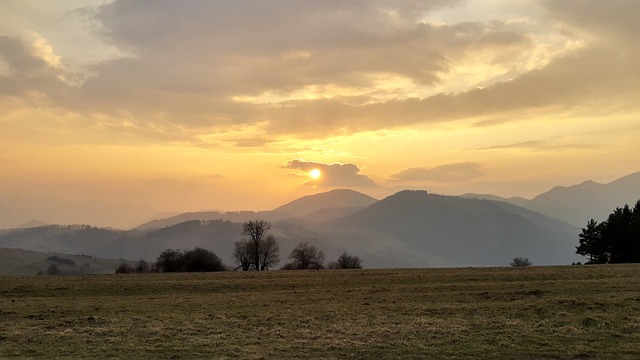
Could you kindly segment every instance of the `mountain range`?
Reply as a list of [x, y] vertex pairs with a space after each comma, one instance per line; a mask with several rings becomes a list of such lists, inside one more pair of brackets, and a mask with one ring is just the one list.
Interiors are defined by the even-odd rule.
[[462, 196], [443, 196], [420, 191], [402, 191], [380, 200], [352, 190], [341, 189], [304, 197], [269, 211], [257, 212], [192, 212], [140, 224], [131, 230], [117, 230], [84, 225], [50, 225], [19, 229], [0, 230], [0, 247], [59, 253], [84, 254], [103, 258], [154, 259], [166, 248], [189, 249], [198, 246], [212, 250], [230, 265], [234, 242], [242, 238], [242, 221], [262, 219], [272, 222], [272, 232], [278, 240], [281, 250], [281, 264], [286, 263], [289, 252], [301, 241], [310, 242], [326, 253], [328, 261], [334, 260], [344, 251], [360, 256], [366, 267], [438, 267], [461, 266], [505, 266], [516, 256], [529, 258], [535, 265], [568, 264], [582, 259], [574, 254], [580, 225], [592, 218], [602, 221], [615, 207], [633, 203], [640, 198], [640, 172], [606, 184], [598, 184], [590, 181], [570, 187], [557, 187], [530, 200], [519, 198], [505, 199], [490, 195], [466, 194]]
[[487, 199], [508, 202], [564, 221], [578, 227], [584, 227], [589, 220], [604, 221], [611, 212], [617, 207], [621, 207], [626, 204], [633, 206], [640, 197], [640, 171], [605, 184], [595, 182], [590, 180], [576, 185], [568, 186], [558, 186], [529, 200], [522, 198], [503, 198], [493, 195], [466, 194], [462, 197]]

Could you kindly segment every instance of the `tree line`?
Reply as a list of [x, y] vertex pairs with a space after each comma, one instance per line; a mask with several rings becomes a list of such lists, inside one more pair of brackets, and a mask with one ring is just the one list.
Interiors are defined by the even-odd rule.
[[[264, 220], [255, 220], [243, 222], [243, 234], [249, 237], [240, 240], [235, 243], [232, 256], [237, 270], [250, 271], [248, 270], [260, 271], [272, 269], [278, 265], [280, 261], [280, 251], [276, 238], [268, 232], [271, 228], [271, 224]], [[325, 268], [324, 262], [325, 258], [324, 252], [318, 249], [313, 245], [306, 242], [300, 242], [291, 252], [288, 257], [290, 261], [280, 268], [284, 270], [319, 269]], [[335, 262], [330, 263], [328, 267], [332, 268], [353, 269], [358, 269], [362, 268], [362, 263], [359, 257], [351, 255], [347, 253], [343, 253]]]
[[[269, 233], [272, 224], [264, 220], [244, 221], [242, 234], [248, 237], [235, 242], [232, 256], [235, 266], [234, 270], [253, 271], [261, 271], [273, 269], [280, 263], [280, 250], [276, 237]], [[191, 250], [184, 251], [173, 249], [166, 249], [159, 255], [155, 262], [149, 262], [140, 259], [135, 266], [123, 263], [116, 269], [116, 273], [178, 272], [202, 272], [223, 271], [228, 269], [216, 254], [209, 250], [197, 247]], [[288, 257], [290, 261], [280, 268], [283, 270], [324, 269], [325, 253], [308, 242], [300, 242], [291, 252]], [[329, 263], [326, 267], [334, 269], [362, 269], [362, 262], [359, 257], [351, 255], [345, 252], [335, 261]]]
[[640, 262], [640, 200], [638, 200], [632, 209], [627, 204], [623, 208], [618, 207], [608, 216], [607, 220], [599, 223], [593, 219], [588, 222], [586, 226], [579, 235], [579, 244], [576, 248], [576, 253], [587, 257], [588, 263], [593, 264], [634, 263]]

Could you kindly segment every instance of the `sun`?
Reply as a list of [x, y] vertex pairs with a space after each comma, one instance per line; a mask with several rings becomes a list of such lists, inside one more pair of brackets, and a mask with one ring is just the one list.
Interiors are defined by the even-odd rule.
[[320, 170], [316, 168], [313, 169], [309, 171], [309, 176], [313, 179], [318, 179], [320, 178], [322, 174]]

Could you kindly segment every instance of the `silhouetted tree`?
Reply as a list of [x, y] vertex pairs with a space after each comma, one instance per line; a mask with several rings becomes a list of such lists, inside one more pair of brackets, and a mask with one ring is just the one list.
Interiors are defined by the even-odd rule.
[[56, 264], [52, 264], [47, 268], [46, 273], [48, 275], [60, 275], [61, 273], [61, 271]]
[[267, 270], [272, 267], [276, 266], [280, 262], [279, 251], [279, 246], [274, 235], [268, 234], [261, 243], [259, 248], [260, 252], [259, 256], [260, 260], [260, 270]]
[[146, 273], [150, 272], [151, 267], [149, 263], [146, 261], [142, 259], [140, 259], [136, 264], [135, 268], [135, 272], [140, 273]]
[[116, 274], [130, 274], [136, 272], [136, 268], [135, 270], [133, 267], [126, 263], [121, 263], [115, 271]]
[[284, 266], [283, 269], [322, 269], [325, 255], [314, 246], [306, 242], [301, 242], [293, 249], [289, 256], [292, 261]]
[[516, 257], [515, 257], [510, 264], [513, 267], [524, 267], [532, 265], [528, 258]]
[[599, 224], [595, 220], [591, 219], [579, 235], [579, 246], [576, 247], [576, 253], [588, 257], [588, 263], [635, 263], [640, 262], [640, 199], [632, 209], [627, 205], [621, 208], [617, 208], [608, 216], [607, 220]]
[[351, 255], [345, 252], [345, 253], [341, 254], [337, 261], [339, 268], [344, 269], [360, 269], [362, 268], [362, 264], [360, 258], [356, 256]]
[[224, 271], [224, 265], [218, 256], [214, 253], [208, 250], [197, 247], [192, 250], [186, 251], [182, 256], [182, 271], [189, 272], [203, 272]]
[[183, 254], [178, 250], [170, 249], [166, 249], [159, 255], [156, 262], [159, 271], [166, 272], [177, 272], [181, 271], [182, 266]]
[[235, 242], [232, 256], [237, 267], [238, 268], [242, 268], [243, 271], [247, 271], [251, 269], [252, 261], [252, 254], [251, 250], [252, 248], [252, 244], [249, 240], [243, 239]]
[[609, 252], [608, 245], [603, 240], [601, 230], [602, 226], [592, 219], [587, 224], [587, 228], [582, 228], [582, 232], [579, 235], [579, 246], [576, 247], [576, 253], [588, 257], [588, 263], [595, 264], [609, 263]]
[[272, 266], [276, 265], [279, 261], [279, 248], [276, 240], [274, 236], [267, 234], [271, 227], [270, 223], [264, 220], [254, 220], [252, 221], [246, 221], [243, 225], [243, 234], [249, 236], [249, 256], [254, 269], [258, 271], [267, 269]]

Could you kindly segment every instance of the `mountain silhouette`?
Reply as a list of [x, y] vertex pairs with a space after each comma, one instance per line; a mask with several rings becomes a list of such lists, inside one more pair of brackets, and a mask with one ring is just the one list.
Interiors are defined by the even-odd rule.
[[[582, 259], [574, 254], [579, 228], [522, 207], [502, 201], [436, 195], [421, 191], [401, 191], [380, 201], [351, 190], [336, 190], [305, 197], [267, 212], [212, 212], [186, 213], [142, 225], [131, 231], [97, 228], [85, 225], [63, 226], [55, 225], [0, 231], [0, 247], [17, 248], [47, 252], [80, 253], [98, 257], [154, 260], [165, 248], [188, 249], [198, 246], [212, 250], [228, 264], [232, 264], [231, 255], [234, 243], [243, 238], [242, 221], [260, 218], [272, 222], [272, 233], [278, 238], [282, 263], [298, 242], [308, 241], [326, 253], [327, 262], [334, 260], [344, 251], [360, 256], [366, 267], [437, 267], [460, 266], [506, 266], [515, 256], [528, 257], [535, 265], [566, 264]], [[618, 181], [616, 186], [633, 188], [634, 177]]]
[[489, 200], [467, 199], [460, 197], [435, 195], [422, 191], [401, 191], [370, 206], [350, 216], [330, 221], [332, 225], [371, 229], [395, 238], [415, 254], [423, 254], [431, 266], [473, 266], [505, 264], [515, 256], [529, 257], [532, 262], [539, 264], [566, 264], [576, 260], [574, 253], [578, 229], [560, 221], [553, 220], [531, 211], [508, 204]]
[[353, 190], [347, 189], [337, 189], [326, 192], [303, 197], [281, 206], [273, 211], [292, 214], [295, 217], [305, 217], [324, 209], [361, 208], [368, 206], [376, 202], [377, 200], [369, 196]]
[[640, 197], [640, 171], [606, 184], [599, 183], [592, 181], [586, 181], [580, 184], [567, 187], [558, 186], [545, 193], [538, 195], [525, 205], [528, 208], [565, 221], [576, 226], [583, 227], [592, 218], [598, 221], [606, 220], [607, 216], [617, 207], [621, 207], [628, 203], [632, 207]]

